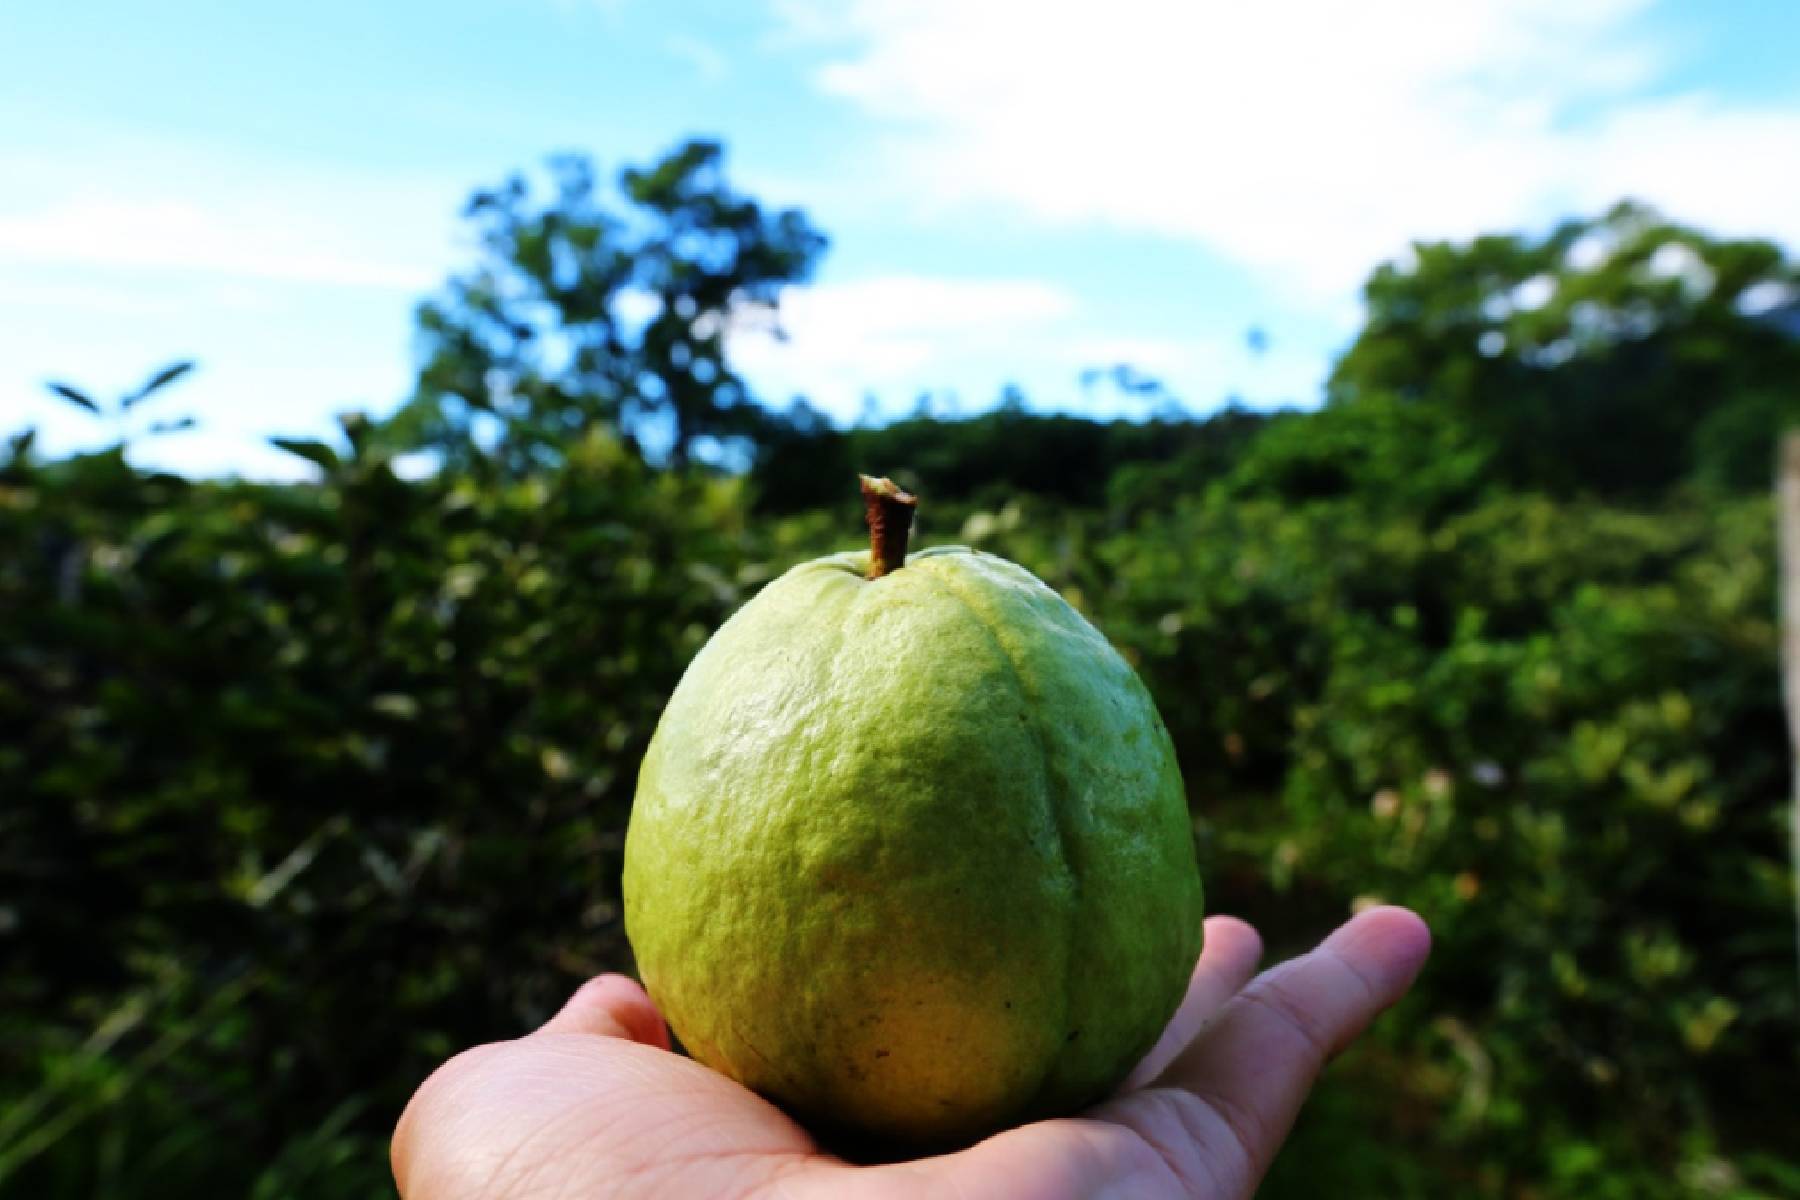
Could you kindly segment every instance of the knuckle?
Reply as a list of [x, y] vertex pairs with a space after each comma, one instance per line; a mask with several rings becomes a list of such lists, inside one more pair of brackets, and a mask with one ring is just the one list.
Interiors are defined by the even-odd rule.
[[1286, 1029], [1301, 1042], [1306, 1052], [1321, 1063], [1330, 1058], [1335, 1051], [1336, 1038], [1315, 1013], [1288, 987], [1279, 974], [1273, 974], [1255, 982], [1241, 994], [1241, 998], [1271, 1015], [1279, 1026]]

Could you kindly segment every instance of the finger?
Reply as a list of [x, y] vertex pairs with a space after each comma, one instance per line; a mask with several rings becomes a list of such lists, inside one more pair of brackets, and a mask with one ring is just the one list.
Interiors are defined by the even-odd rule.
[[1164, 1089], [1181, 1092], [1200, 1104], [1182, 1103], [1189, 1152], [1227, 1178], [1239, 1179], [1248, 1195], [1267, 1168], [1323, 1065], [1407, 991], [1421, 968], [1430, 948], [1430, 932], [1418, 916], [1402, 908], [1384, 907], [1365, 911], [1338, 929], [1312, 952], [1265, 972], [1229, 1002], [1142, 1096], [1152, 1097]]
[[667, 1028], [650, 997], [636, 981], [619, 974], [603, 974], [584, 983], [565, 1004], [537, 1033], [577, 1033], [622, 1038], [667, 1050], [671, 1047]]
[[1254, 928], [1233, 916], [1214, 916], [1206, 920], [1202, 954], [1195, 966], [1184, 998], [1155, 1046], [1120, 1086], [1119, 1093], [1135, 1090], [1156, 1078], [1195, 1037], [1206, 1022], [1251, 979], [1262, 954], [1262, 941]]

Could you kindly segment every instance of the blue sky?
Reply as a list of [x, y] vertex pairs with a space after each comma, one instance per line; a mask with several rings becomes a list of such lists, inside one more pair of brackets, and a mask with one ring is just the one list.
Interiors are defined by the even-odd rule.
[[[95, 0], [81, 5], [10, 4], [0, 18], [0, 432], [34, 424], [51, 452], [90, 444], [103, 433], [42, 390], [50, 377], [113, 393], [177, 356], [202, 363], [161, 405], [201, 418], [198, 431], [142, 444], [136, 457], [198, 472], [293, 473], [266, 435], [320, 432], [342, 408], [391, 408], [409, 386], [411, 307], [469, 257], [455, 214], [470, 189], [564, 149], [588, 151], [610, 172], [698, 133], [724, 139], [737, 184], [773, 203], [802, 205], [834, 241], [816, 284], [787, 298], [787, 345], [744, 336], [733, 356], [765, 399], [804, 394], [838, 418], [905, 412], [927, 390], [974, 410], [1016, 380], [1040, 408], [1128, 413], [1131, 404], [1078, 386], [1082, 367], [1126, 360], [1163, 377], [1196, 412], [1235, 396], [1253, 404], [1307, 403], [1358, 319], [1357, 283], [1412, 238], [1536, 226], [1634, 194], [1709, 229], [1800, 241], [1799, 6], [1742, 0], [1370, 0], [1269, 0], [1256, 6], [1120, 0], [1102, 7], [1023, 0], [446, 0], [292, 6]], [[1250, 354], [1249, 327], [1267, 331], [1269, 350]]]

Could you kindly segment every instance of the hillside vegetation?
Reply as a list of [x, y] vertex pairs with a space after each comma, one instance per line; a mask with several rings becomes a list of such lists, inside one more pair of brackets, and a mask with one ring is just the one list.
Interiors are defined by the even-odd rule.
[[[1026, 564], [1093, 619], [1144, 674], [1178, 745], [1212, 908], [1249, 917], [1287, 954], [1376, 898], [1415, 906], [1434, 926], [1437, 951], [1412, 996], [1330, 1072], [1265, 1189], [1268, 1196], [1740, 1197], [1800, 1195], [1793, 1097], [1800, 1045], [1769, 475], [1775, 431], [1800, 418], [1800, 346], [1761, 314], [1800, 285], [1797, 269], [1770, 243], [1717, 240], [1630, 205], [1550, 231], [1417, 246], [1368, 281], [1366, 317], [1317, 410], [1105, 423], [1036, 414], [1019, 397], [982, 416], [839, 429], [809, 410], [763, 408], [729, 369], [724, 328], [806, 278], [826, 243], [799, 212], [768, 212], [727, 185], [717, 147], [697, 142], [605, 189], [584, 162], [563, 160], [547, 197], [513, 180], [470, 205], [481, 255], [421, 308], [418, 390], [389, 418], [346, 417], [335, 439], [281, 443], [312, 465], [302, 484], [191, 480], [133, 467], [128, 446], [48, 461], [20, 434], [0, 469], [0, 1192], [22, 1196], [388, 1195], [385, 1137], [412, 1087], [456, 1048], [528, 1030], [590, 973], [631, 968], [617, 901], [621, 843], [638, 762], [668, 692], [711, 629], [787, 566], [861, 540], [854, 471], [891, 474], [923, 495], [920, 543], [969, 542]], [[647, 322], [620, 315], [625, 292], [657, 301]]]

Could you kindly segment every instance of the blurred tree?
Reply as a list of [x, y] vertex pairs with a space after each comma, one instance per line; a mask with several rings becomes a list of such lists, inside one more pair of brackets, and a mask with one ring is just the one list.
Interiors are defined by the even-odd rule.
[[1489, 478], [1493, 448], [1466, 422], [1441, 407], [1415, 404], [1381, 392], [1309, 413], [1283, 413], [1270, 420], [1266, 432], [1243, 447], [1220, 486], [1235, 499], [1261, 496], [1301, 502], [1344, 498], [1385, 513], [1404, 513], [1427, 519], [1462, 509], [1491, 489]]
[[[761, 438], [753, 477], [759, 506], [769, 512], [792, 512], [844, 498], [842, 480], [853, 478], [857, 468], [850, 447], [850, 435], [832, 424], [829, 417], [804, 399], [796, 397], [781, 417], [770, 421]], [[878, 474], [891, 469], [872, 466]]]
[[564, 446], [590, 426], [614, 427], [642, 455], [677, 467], [696, 459], [742, 466], [752, 439], [770, 419], [727, 363], [726, 334], [751, 322], [774, 323], [780, 289], [808, 277], [827, 243], [798, 210], [768, 211], [728, 186], [718, 143], [690, 140], [647, 169], [625, 169], [619, 178], [623, 209], [600, 196], [592, 164], [578, 155], [552, 159], [553, 196], [541, 202], [521, 175], [474, 195], [465, 212], [477, 230], [481, 260], [419, 308], [417, 323], [423, 359], [415, 395], [394, 426], [394, 435], [459, 463], [486, 461], [514, 478], [559, 461]]
[[1465, 243], [1418, 243], [1408, 258], [1379, 267], [1365, 288], [1368, 321], [1330, 377], [1329, 399], [1338, 405], [1381, 393], [1444, 407], [1469, 423], [1494, 450], [1496, 472], [1514, 486], [1643, 498], [1685, 479], [1737, 490], [1767, 486], [1775, 429], [1800, 417], [1800, 341], [1758, 314], [1800, 294], [1800, 270], [1770, 241], [1717, 239], [1663, 219], [1646, 207], [1624, 202], [1598, 219], [1566, 222], [1544, 237], [1494, 234]]
[[934, 509], [945, 502], [1002, 503], [1022, 493], [1089, 506], [1111, 502], [1123, 512], [1153, 506], [1223, 475], [1270, 417], [1230, 406], [1202, 420], [1179, 414], [1103, 422], [1070, 415], [1031, 413], [1021, 390], [1008, 385], [991, 411], [954, 419], [916, 414], [885, 425], [836, 430], [818, 411], [799, 401], [764, 432], [753, 477], [763, 510], [783, 513], [841, 501], [843, 480], [856, 470], [889, 474], [932, 497]]

